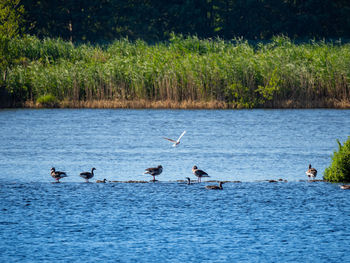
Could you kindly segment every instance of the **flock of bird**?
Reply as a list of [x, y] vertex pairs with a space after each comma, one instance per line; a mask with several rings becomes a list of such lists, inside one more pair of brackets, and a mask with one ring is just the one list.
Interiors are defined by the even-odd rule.
[[[155, 176], [157, 176], [161, 174], [163, 170], [163, 168], [160, 164], [158, 167], [149, 168], [145, 169], [144, 175], [145, 174], [150, 174], [153, 178], [152, 182], [156, 182]], [[192, 171], [194, 175], [198, 178], [198, 182], [200, 183], [202, 177], [210, 177], [205, 171], [198, 169], [198, 167], [197, 166], [193, 166]], [[59, 184], [59, 180], [67, 176], [66, 172], [58, 171], [53, 167], [51, 169], [51, 175]], [[83, 178], [87, 182], [89, 182], [89, 179], [93, 178], [94, 174], [94, 170], [96, 170], [96, 168], [92, 168], [90, 172], [83, 172], [78, 175]], [[205, 188], [212, 189], [222, 189], [222, 186], [223, 182], [220, 182], [219, 186], [208, 186]], [[105, 179], [103, 180], [98, 180], [95, 182], [100, 183], [104, 183], [108, 180]], [[187, 184], [191, 184], [191, 180], [188, 176], [186, 178], [188, 182]]]
[[[163, 170], [162, 165], [158, 165], [160, 166], [145, 169], [144, 174], [150, 174], [153, 178], [152, 182], [156, 181], [155, 177], [161, 174]], [[210, 177], [204, 170], [200, 170], [195, 164], [192, 169], [192, 173], [198, 178], [198, 183], [200, 183], [202, 177]], [[59, 180], [67, 176], [66, 172], [56, 171], [53, 166], [51, 169], [51, 175], [59, 184]], [[309, 164], [309, 169], [305, 172], [309, 179], [315, 179], [317, 175], [317, 169], [313, 168], [311, 164]], [[93, 178], [94, 174], [94, 170], [97, 168], [92, 168], [90, 172], [83, 172], [78, 175], [83, 178], [87, 182], [89, 182], [89, 179]], [[172, 139], [164, 137], [163, 138], [173, 143], [173, 147], [179, 146], [181, 138], [185, 135], [186, 131], [184, 131], [176, 141]], [[219, 182], [219, 186], [213, 185], [206, 186], [207, 189], [218, 190], [222, 190], [223, 188], [222, 186], [223, 182]], [[350, 189], [350, 185], [340, 185], [341, 189]], [[108, 180], [104, 179], [105, 180], [97, 180], [96, 183], [104, 183]], [[187, 181], [187, 184], [191, 184], [191, 179], [188, 177], [186, 177]]]
[[[163, 168], [160, 164], [159, 166], [145, 169], [144, 175], [145, 174], [150, 174], [153, 178], [152, 182], [156, 182], [155, 176], [157, 176], [161, 174], [163, 170]], [[204, 177], [210, 177], [205, 171], [201, 170], [195, 165], [192, 169], [193, 174], [198, 178], [198, 182], [201, 182], [201, 178]], [[59, 180], [67, 176], [66, 172], [58, 171], [53, 167], [51, 169], [51, 175], [59, 184]], [[90, 172], [83, 172], [78, 175], [83, 178], [87, 182], [89, 182], [89, 179], [93, 178], [94, 174], [94, 170], [96, 170], [96, 168], [92, 168]], [[185, 135], [186, 131], [184, 131], [179, 137], [177, 140], [174, 140], [169, 138], [163, 137], [165, 139], [173, 143], [173, 147], [179, 146], [181, 138]], [[222, 184], [224, 183], [220, 181], [219, 186], [213, 185], [206, 186], [207, 189], [215, 189], [213, 190], [219, 189], [219, 190], [223, 189]], [[102, 180], [97, 180], [96, 183], [106, 183], [106, 179]], [[191, 179], [188, 177], [186, 177], [187, 181], [187, 184], [191, 184]]]

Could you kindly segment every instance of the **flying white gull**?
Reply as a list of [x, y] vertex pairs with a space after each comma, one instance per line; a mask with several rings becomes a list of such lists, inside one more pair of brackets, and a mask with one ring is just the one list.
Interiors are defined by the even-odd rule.
[[180, 144], [180, 140], [186, 132], [185, 130], [175, 142], [175, 140], [164, 137], [163, 138], [169, 141], [174, 143], [173, 146], [174, 147], [175, 147]]

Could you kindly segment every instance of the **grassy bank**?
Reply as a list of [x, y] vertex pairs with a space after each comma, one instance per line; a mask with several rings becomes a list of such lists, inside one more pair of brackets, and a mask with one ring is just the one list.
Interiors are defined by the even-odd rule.
[[39, 40], [33, 37], [18, 39], [0, 38], [0, 63], [1, 73], [0, 88], [7, 91], [12, 105], [35, 107], [90, 107], [173, 108], [252, 108], [256, 107], [281, 108], [304, 108], [323, 107], [350, 108], [350, 44], [329, 44], [321, 42], [304, 44], [295, 44], [285, 37], [278, 37], [267, 44], [251, 45], [241, 39], [228, 42], [220, 40], [200, 40], [194, 37], [185, 38], [175, 37], [168, 43], [149, 45], [142, 41], [130, 42], [126, 40], [119, 40], [107, 46], [73, 45], [72, 43], [54, 39]]

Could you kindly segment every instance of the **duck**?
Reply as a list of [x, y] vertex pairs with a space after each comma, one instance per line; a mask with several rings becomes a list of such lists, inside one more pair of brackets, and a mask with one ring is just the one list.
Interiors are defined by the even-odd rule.
[[341, 185], [340, 188], [346, 190], [350, 189], [350, 185]]
[[195, 176], [198, 177], [198, 182], [201, 182], [201, 178], [204, 177], [210, 177], [207, 173], [202, 170], [199, 170], [197, 166], [195, 166], [197, 165], [193, 166], [192, 171]]
[[145, 174], [149, 174], [153, 176], [153, 182], [155, 182], [156, 181], [155, 176], [157, 176], [161, 174], [163, 170], [163, 168], [160, 164], [158, 167], [150, 168], [145, 169], [144, 175]]
[[184, 135], [186, 132], [185, 130], [179, 137], [177, 140], [174, 140], [169, 138], [163, 137], [163, 139], [165, 139], [173, 143], [173, 147], [175, 147], [179, 145], [180, 144], [180, 140]]
[[102, 179], [104, 180], [97, 180], [96, 183], [106, 183], [107, 179]]
[[57, 172], [53, 166], [50, 171], [52, 172], [50, 173], [53, 178], [56, 179], [57, 183], [59, 183], [59, 180], [62, 178], [67, 177], [67, 176], [66, 172], [58, 171]]
[[317, 174], [317, 171], [314, 167], [313, 169], [310, 163], [309, 165], [309, 169], [306, 171], [306, 175], [310, 178], [314, 179], [315, 178]]
[[206, 189], [215, 190], [223, 190], [222, 183], [223, 185], [223, 182], [219, 182], [219, 186], [215, 185], [209, 185], [205, 187]]
[[90, 180], [94, 175], [94, 170], [96, 170], [96, 168], [92, 168], [91, 171], [92, 172], [84, 172], [80, 173], [80, 177], [84, 178], [86, 181], [87, 182], [89, 182], [89, 178]]

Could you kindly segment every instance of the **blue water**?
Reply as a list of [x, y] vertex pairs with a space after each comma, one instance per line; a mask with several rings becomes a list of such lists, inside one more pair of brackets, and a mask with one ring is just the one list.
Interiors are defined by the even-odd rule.
[[[350, 244], [350, 191], [340, 190], [339, 185], [322, 182], [307, 182], [305, 172], [309, 162], [318, 170], [318, 179], [322, 178], [324, 169], [330, 164], [332, 152], [337, 148], [336, 138], [345, 141], [350, 134], [350, 110], [253, 110], [231, 111], [107, 110], [0, 110], [0, 262], [250, 262], [350, 262], [348, 251]], [[143, 175], [144, 168], [160, 165], [165, 168], [156, 183], [137, 184], [123, 183], [86, 183], [77, 175], [96, 166], [95, 180], [105, 178], [109, 180], [150, 180], [151, 176]], [[206, 180], [242, 181], [242, 183], [225, 183], [223, 191], [211, 191], [204, 188], [209, 182], [190, 185], [175, 181], [187, 177], [195, 178], [190, 171], [194, 164], [212, 176]], [[54, 183], [48, 172], [52, 166], [67, 172], [68, 176], [59, 184]], [[179, 147], [175, 148], [161, 137], [177, 138], [183, 130], [187, 131]], [[280, 178], [289, 182], [270, 183], [264, 180]]]

